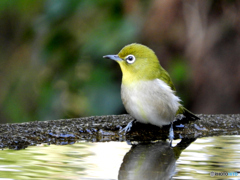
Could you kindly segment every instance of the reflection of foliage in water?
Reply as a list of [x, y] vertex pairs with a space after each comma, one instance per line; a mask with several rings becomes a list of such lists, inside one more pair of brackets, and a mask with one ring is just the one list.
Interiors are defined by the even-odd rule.
[[23, 179], [47, 178], [48, 179], [72, 179], [77, 178], [82, 175], [84, 175], [84, 170], [89, 166], [88, 162], [84, 162], [82, 159], [89, 156], [94, 155], [88, 150], [91, 146], [90, 143], [78, 143], [71, 146], [58, 146], [54, 145], [43, 147], [30, 147], [25, 150], [18, 151], [12, 150], [5, 150], [1, 152], [1, 164], [4, 165], [0, 172], [2, 178]]
[[[1, 151], [0, 156], [1, 163], [0, 168], [0, 178], [19, 179], [47, 179], [77, 179], [81, 178], [104, 179], [116, 179], [119, 172], [121, 175], [128, 175], [128, 172], [135, 169], [138, 170], [146, 163], [154, 162], [146, 169], [150, 171], [149, 167], [157, 167], [155, 173], [160, 172], [158, 167], [165, 162], [167, 167], [167, 163], [172, 163], [170, 160], [176, 161], [176, 167], [174, 177], [181, 179], [209, 179], [211, 171], [218, 172], [234, 172], [239, 171], [240, 143], [239, 135], [235, 136], [217, 136], [198, 139], [188, 147], [191, 142], [185, 144], [179, 143], [175, 146], [176, 141], [173, 142], [173, 149], [168, 146], [163, 147], [152, 144], [146, 144], [145, 147], [140, 144], [140, 148], [134, 145], [130, 151], [130, 146], [125, 142], [91, 143], [81, 142], [71, 145], [58, 146], [53, 145], [42, 147], [30, 146], [26, 149], [22, 150], [6, 150]], [[174, 153], [174, 157], [167, 158]], [[139, 166], [132, 166], [136, 163]], [[164, 159], [161, 161], [161, 156]]]

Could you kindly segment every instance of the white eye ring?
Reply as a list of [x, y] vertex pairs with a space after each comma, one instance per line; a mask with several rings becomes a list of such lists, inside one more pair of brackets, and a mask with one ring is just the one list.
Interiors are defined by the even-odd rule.
[[129, 55], [125, 58], [127, 62], [127, 63], [131, 64], [135, 62], [135, 56], [133, 55]]

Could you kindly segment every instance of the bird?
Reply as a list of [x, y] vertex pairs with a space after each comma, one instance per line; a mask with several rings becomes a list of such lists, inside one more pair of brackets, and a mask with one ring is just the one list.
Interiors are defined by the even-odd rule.
[[[137, 43], [133, 43], [123, 47], [118, 54], [114, 55], [106, 55], [102, 58], [110, 59], [116, 61], [120, 66], [122, 73], [121, 96], [122, 101], [125, 108], [128, 113], [135, 118], [135, 120], [141, 123], [150, 124], [161, 127], [165, 125], [171, 125], [169, 132], [169, 138], [171, 142], [174, 137], [173, 126], [173, 122], [177, 115], [181, 115], [180, 117], [186, 118], [190, 120], [195, 120], [199, 119], [197, 116], [188, 110], [181, 104], [181, 100], [176, 94], [176, 89], [168, 73], [161, 65], [154, 51], [148, 47], [144, 45]], [[123, 129], [125, 133], [130, 131], [134, 120], [133, 120]]]

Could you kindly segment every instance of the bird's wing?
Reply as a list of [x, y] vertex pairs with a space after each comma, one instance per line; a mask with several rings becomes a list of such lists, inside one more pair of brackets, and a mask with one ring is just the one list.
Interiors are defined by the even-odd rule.
[[170, 77], [170, 76], [165, 69], [161, 68], [160, 72], [160, 76], [159, 79], [160, 79], [170, 86], [173, 91], [176, 91], [175, 87]]
[[[159, 79], [160, 79], [170, 86], [173, 91], [176, 91], [175, 87], [169, 75], [165, 69], [161, 68], [160, 73]], [[187, 120], [196, 120], [200, 118], [195, 115], [190, 111], [185, 108], [181, 105], [176, 113], [176, 115], [181, 114], [183, 114]]]

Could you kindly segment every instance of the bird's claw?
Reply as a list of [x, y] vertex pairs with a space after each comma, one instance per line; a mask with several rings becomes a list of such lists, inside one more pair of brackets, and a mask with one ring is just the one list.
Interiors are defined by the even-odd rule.
[[124, 131], [125, 136], [126, 134], [126, 133], [130, 131], [132, 127], [133, 121], [135, 120], [131, 121], [127, 124], [127, 126], [120, 130], [119, 133], [122, 133]]

